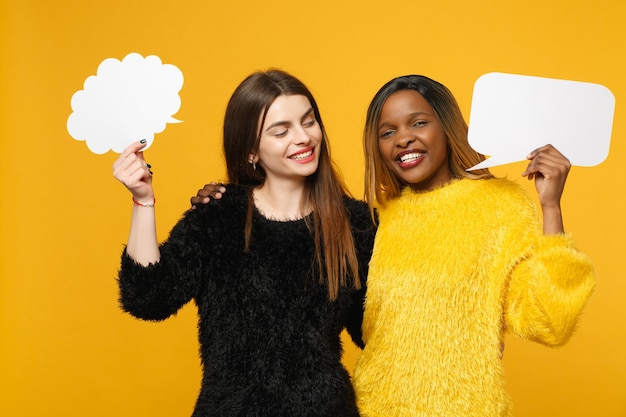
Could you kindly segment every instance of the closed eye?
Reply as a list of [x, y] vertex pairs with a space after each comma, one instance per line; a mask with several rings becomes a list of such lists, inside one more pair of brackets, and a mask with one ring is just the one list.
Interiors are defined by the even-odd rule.
[[308, 128], [314, 126], [317, 122], [317, 121], [315, 117], [313, 108], [309, 108], [306, 113], [305, 113], [301, 119], [301, 125], [306, 128]]

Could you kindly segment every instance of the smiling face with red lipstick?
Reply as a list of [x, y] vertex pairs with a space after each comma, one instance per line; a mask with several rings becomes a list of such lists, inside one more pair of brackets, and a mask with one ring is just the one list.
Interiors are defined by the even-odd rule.
[[365, 197], [373, 216], [375, 205], [385, 206], [385, 202], [399, 197], [406, 186], [416, 191], [428, 191], [460, 178], [492, 178], [491, 173], [486, 169], [469, 172], [465, 169], [479, 163], [485, 158], [469, 146], [467, 135], [468, 129], [458, 104], [449, 89], [442, 84], [423, 75], [408, 75], [394, 78], [380, 88], [368, 107], [363, 139], [366, 163], [365, 170]]
[[281, 95], [275, 99], [267, 111], [261, 131], [258, 152], [251, 156], [252, 161], [262, 166], [268, 179], [272, 178], [278, 179], [303, 180], [317, 171], [319, 160], [319, 148], [323, 138], [321, 128], [315, 117], [314, 111], [307, 97], [300, 95]]
[[378, 145], [381, 156], [387, 168], [393, 172], [401, 181], [415, 190], [430, 190], [451, 180], [452, 176], [448, 161], [448, 148], [446, 135], [433, 109], [420, 93], [414, 90], [407, 89], [398, 91], [390, 95], [385, 102], [381, 110], [378, 126]]

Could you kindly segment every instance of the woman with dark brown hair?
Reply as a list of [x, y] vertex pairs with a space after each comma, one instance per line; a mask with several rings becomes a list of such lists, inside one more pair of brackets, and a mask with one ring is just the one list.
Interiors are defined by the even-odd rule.
[[365, 278], [375, 232], [366, 204], [350, 198], [331, 161], [327, 137], [316, 102], [304, 83], [280, 70], [253, 73], [238, 86], [228, 103], [224, 124], [224, 148], [229, 182], [221, 202], [205, 204], [185, 213], [164, 243], [158, 245], [154, 212], [155, 203], [151, 171], [143, 158], [141, 141], [130, 145], [114, 164], [114, 176], [130, 190], [134, 200], [130, 236], [123, 255], [119, 279], [122, 309], [141, 319], [163, 321], [193, 299], [198, 307], [203, 380], [193, 416], [359, 416], [349, 375], [341, 363], [340, 333], [346, 326], [359, 346], [363, 296], [361, 280]]

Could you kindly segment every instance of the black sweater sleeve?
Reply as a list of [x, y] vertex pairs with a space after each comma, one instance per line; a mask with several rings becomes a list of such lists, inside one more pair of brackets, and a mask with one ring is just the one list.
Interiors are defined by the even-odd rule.
[[173, 228], [167, 240], [159, 246], [160, 254], [160, 261], [145, 267], [135, 262], [127, 253], [126, 248], [122, 254], [121, 266], [118, 276], [118, 281], [120, 293], [120, 303], [123, 310], [138, 318], [149, 320], [163, 320], [174, 314], [196, 295], [201, 277], [206, 256], [210, 233], [207, 233], [201, 220], [203, 210], [190, 210], [185, 215]]
[[354, 293], [354, 299], [351, 308], [349, 312], [346, 326], [347, 330], [355, 344], [362, 349], [364, 346], [361, 327], [363, 318], [363, 312], [367, 283], [368, 268], [373, 248], [376, 228], [371, 218], [367, 205], [360, 201], [349, 199], [346, 205], [350, 213], [350, 218], [359, 265], [359, 272], [361, 284], [361, 289]]

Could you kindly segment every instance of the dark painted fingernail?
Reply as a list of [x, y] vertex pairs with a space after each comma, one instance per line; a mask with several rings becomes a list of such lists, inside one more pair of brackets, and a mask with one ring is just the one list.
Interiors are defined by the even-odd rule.
[[147, 163], [147, 166], [150, 170], [151, 166], [151, 165]]
[[141, 145], [142, 144], [144, 144], [148, 141], [145, 139], [144, 139], [140, 140]]

